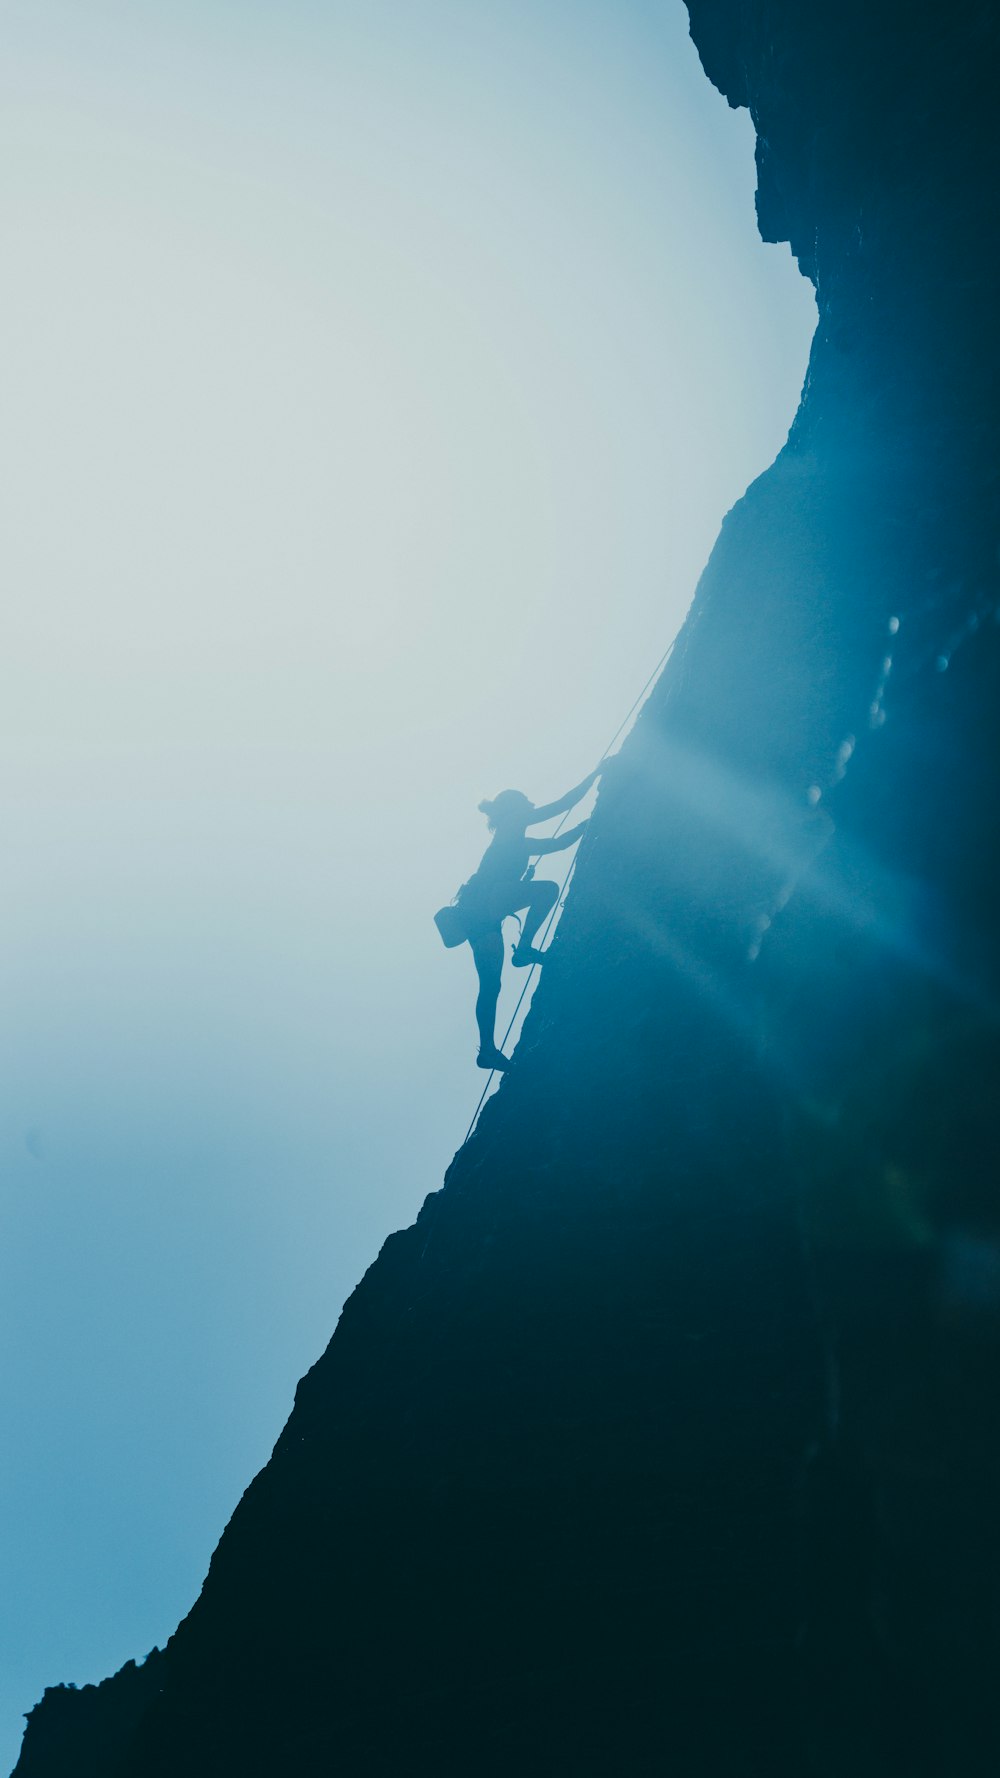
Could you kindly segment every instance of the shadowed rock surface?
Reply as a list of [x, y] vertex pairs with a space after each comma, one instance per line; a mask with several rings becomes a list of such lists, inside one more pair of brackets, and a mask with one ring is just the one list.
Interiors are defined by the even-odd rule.
[[289, 1425], [225, 1531], [199, 1601], [163, 1653], [96, 1689], [49, 1691], [31, 1717], [17, 1778], [253, 1778], [257, 1774], [677, 1774], [679, 1778], [976, 1778], [999, 1769], [995, 1718], [1000, 1244], [997, 1198], [998, 811], [996, 57], [996, 9], [966, 0], [934, 12], [881, 0], [689, 0], [693, 33], [709, 76], [758, 126], [761, 232], [792, 246], [817, 289], [820, 316], [803, 402], [784, 452], [727, 518], [676, 651], [602, 794], [514, 1068], [413, 1228], [392, 1236], [350, 1300], [328, 1350], [300, 1385]]

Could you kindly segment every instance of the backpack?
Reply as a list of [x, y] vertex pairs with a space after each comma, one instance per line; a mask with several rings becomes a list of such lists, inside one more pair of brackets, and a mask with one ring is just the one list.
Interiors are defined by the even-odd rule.
[[433, 917], [443, 943], [448, 948], [454, 948], [466, 941], [468, 936], [465, 918], [462, 913], [460, 906], [454, 902], [438, 910]]

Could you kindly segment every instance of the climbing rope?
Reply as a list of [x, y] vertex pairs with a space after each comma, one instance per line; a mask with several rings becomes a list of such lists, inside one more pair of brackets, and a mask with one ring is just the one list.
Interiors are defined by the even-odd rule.
[[[597, 767], [598, 771], [608, 758], [670, 658], [676, 643], [676, 636], [666, 648], [640, 692], [601, 755]], [[538, 949], [543, 947], [556, 918], [562, 907], [576, 866], [578, 852], [574, 851], [556, 901], [540, 934]], [[502, 1052], [511, 1034], [531, 983], [539, 966], [533, 963], [528, 972], [510, 1020], [499, 1047]], [[490, 1092], [497, 1070], [492, 1070], [488, 1077], [463, 1140], [463, 1148], [474, 1131], [484, 1104]], [[563, 828], [570, 811], [563, 813], [551, 837], [555, 838]]]

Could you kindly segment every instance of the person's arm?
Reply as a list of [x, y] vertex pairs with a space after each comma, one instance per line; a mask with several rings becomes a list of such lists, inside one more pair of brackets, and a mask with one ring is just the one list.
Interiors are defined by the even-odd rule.
[[584, 820], [572, 828], [549, 838], [534, 839], [529, 836], [528, 842], [531, 847], [532, 856], [537, 856], [558, 851], [572, 846], [582, 835], [589, 822]]
[[589, 790], [600, 774], [600, 768], [597, 768], [568, 793], [561, 798], [549, 804], [535, 809], [530, 818], [529, 825], [536, 825], [571, 809]]

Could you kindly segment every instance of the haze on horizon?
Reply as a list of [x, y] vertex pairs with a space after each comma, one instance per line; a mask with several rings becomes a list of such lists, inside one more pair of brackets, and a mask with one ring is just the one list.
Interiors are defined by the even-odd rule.
[[762, 246], [754, 226], [753, 128], [704, 79], [680, 2], [309, 0], [92, 0], [15, 0], [0, 16], [4, 235], [13, 246], [0, 299], [6, 354], [0, 437], [5, 482], [2, 814], [8, 860], [3, 926], [2, 1319], [7, 1362], [0, 1387], [1, 1764], [15, 1760], [21, 1717], [49, 1683], [95, 1681], [165, 1640], [194, 1599], [221, 1528], [282, 1427], [297, 1379], [326, 1344], [343, 1300], [387, 1236], [437, 1187], [478, 1099], [471, 958], [442, 950], [430, 917], [474, 867], [487, 838], [478, 799], [515, 784], [540, 801], [560, 794], [592, 765], [681, 620], [726, 510], [781, 448], [801, 386], [816, 308], [786, 249]]

